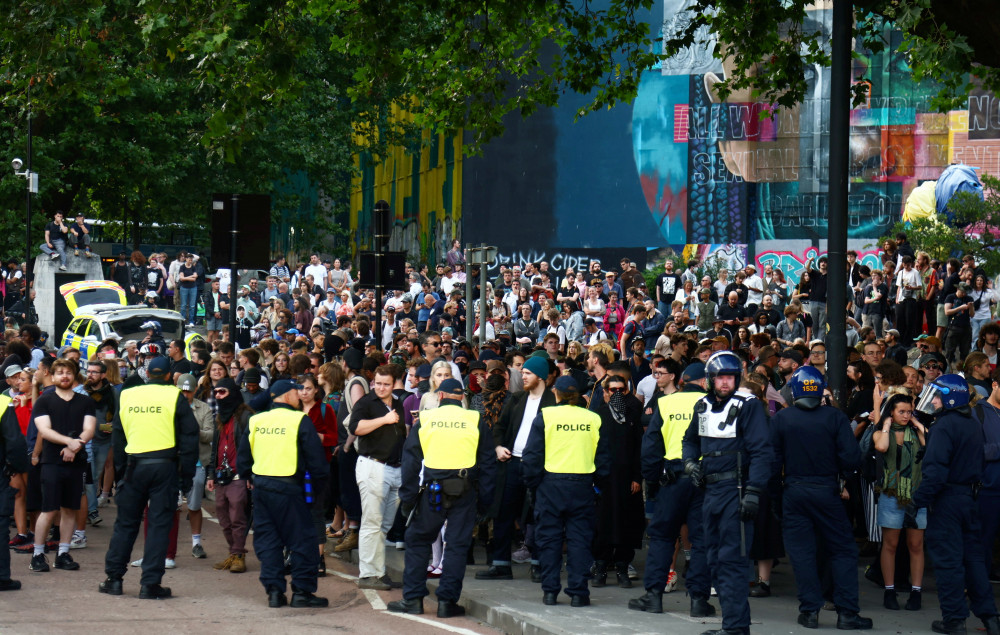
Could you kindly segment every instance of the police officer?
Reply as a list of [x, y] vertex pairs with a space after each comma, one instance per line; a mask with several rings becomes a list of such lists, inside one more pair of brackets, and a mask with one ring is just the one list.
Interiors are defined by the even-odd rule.
[[455, 379], [445, 379], [438, 388], [440, 407], [422, 412], [418, 423], [411, 431], [403, 449], [400, 503], [403, 515], [410, 521], [405, 535], [406, 547], [402, 600], [388, 603], [389, 611], [417, 614], [423, 614], [423, 597], [428, 596], [426, 566], [431, 554], [431, 546], [446, 520], [448, 524], [443, 569], [437, 590], [439, 618], [465, 615], [465, 608], [458, 605], [466, 566], [466, 558], [477, 516], [485, 513], [493, 499], [496, 470], [496, 456], [489, 427], [476, 411], [463, 409], [461, 405], [464, 392], [462, 383]]
[[649, 482], [658, 483], [661, 487], [656, 496], [653, 516], [647, 528], [649, 540], [644, 580], [646, 595], [629, 601], [628, 608], [654, 613], [663, 613], [662, 597], [669, 578], [676, 542], [683, 524], [688, 524], [688, 536], [692, 545], [690, 563], [685, 574], [685, 584], [691, 599], [690, 615], [697, 618], [715, 615], [716, 610], [708, 601], [711, 589], [702, 524], [703, 490], [693, 485], [689, 476], [685, 474], [682, 458], [682, 439], [690, 424], [696, 403], [705, 396], [705, 365], [697, 361], [685, 369], [682, 376], [684, 383], [681, 391], [660, 397], [642, 442], [641, 461], [643, 477]]
[[589, 592], [585, 577], [593, 561], [591, 547], [595, 529], [595, 492], [610, 474], [610, 457], [601, 430], [600, 416], [578, 405], [580, 398], [578, 383], [570, 376], [560, 376], [554, 386], [557, 405], [542, 408], [532, 423], [522, 460], [524, 480], [528, 487], [535, 490], [535, 540], [538, 551], [545, 605], [555, 605], [560, 588], [560, 573], [564, 540], [567, 546], [567, 592], [575, 608], [590, 605]]
[[319, 563], [315, 529], [307, 502], [308, 497], [323, 490], [328, 467], [319, 437], [311, 419], [299, 410], [301, 403], [298, 392], [302, 386], [289, 380], [273, 382], [269, 389], [273, 409], [251, 417], [238, 449], [237, 470], [242, 478], [253, 478], [254, 534], [254, 547], [261, 564], [260, 580], [267, 592], [269, 607], [276, 608], [287, 605], [284, 548], [291, 552], [292, 607], [327, 607], [328, 599], [315, 596]]
[[[15, 404], [10, 397], [0, 395], [0, 448], [0, 455], [4, 460], [4, 469], [0, 471], [4, 480], [0, 484], [0, 526], [3, 530], [5, 544], [9, 536], [10, 518], [13, 514], [16, 491], [6, 483], [13, 474], [26, 473], [29, 469], [28, 453], [25, 437], [21, 433], [15, 412]], [[10, 579], [10, 549], [0, 549], [0, 591], [18, 590], [22, 587], [19, 581]]]
[[199, 427], [190, 406], [179, 389], [172, 385], [168, 359], [157, 356], [147, 366], [148, 384], [124, 389], [120, 395], [118, 412], [113, 421], [112, 436], [116, 480], [124, 479], [116, 497], [118, 513], [105, 561], [106, 580], [99, 585], [100, 592], [115, 595], [122, 595], [122, 582], [142, 520], [143, 512], [148, 503], [148, 530], [145, 540], [139, 598], [144, 599], [164, 599], [171, 596], [170, 588], [160, 586], [164, 571], [169, 534], [176, 509], [179, 491], [190, 491], [199, 452]]
[[859, 595], [857, 573], [858, 552], [848, 517], [840, 498], [842, 488], [840, 478], [858, 470], [862, 455], [847, 418], [840, 410], [820, 403], [827, 383], [818, 369], [806, 365], [795, 372], [789, 382], [794, 405], [775, 414], [774, 421], [776, 468], [784, 472], [784, 484], [782, 527], [785, 545], [794, 568], [800, 605], [798, 623], [807, 628], [818, 629], [818, 614], [824, 603], [817, 562], [817, 536], [821, 537], [832, 570], [834, 589], [833, 599], [838, 613], [837, 628], [841, 630], [872, 629], [872, 620], [859, 616]]
[[731, 351], [718, 351], [705, 363], [709, 394], [696, 402], [692, 420], [683, 438], [683, 457], [686, 471], [695, 487], [705, 487], [702, 525], [706, 535], [707, 555], [723, 613], [722, 629], [705, 631], [702, 635], [735, 635], [749, 632], [750, 620], [747, 576], [748, 564], [746, 548], [753, 540], [753, 522], [772, 469], [773, 457], [767, 420], [760, 402], [752, 397], [735, 394], [742, 372], [741, 360]]
[[953, 373], [939, 377], [928, 385], [917, 406], [918, 410], [937, 417], [930, 433], [921, 467], [922, 480], [913, 496], [912, 505], [913, 509], [930, 508], [925, 536], [927, 551], [934, 565], [942, 617], [931, 624], [935, 633], [966, 634], [965, 621], [970, 612], [964, 596], [968, 594], [972, 612], [982, 620], [988, 635], [1000, 635], [1000, 621], [989, 581], [985, 556], [980, 534], [979, 510], [975, 499], [984, 469], [984, 436], [982, 428], [969, 414], [969, 387], [964, 378]]

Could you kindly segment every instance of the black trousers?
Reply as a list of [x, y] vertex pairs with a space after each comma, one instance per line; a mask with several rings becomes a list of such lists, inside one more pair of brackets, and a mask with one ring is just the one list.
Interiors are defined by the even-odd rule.
[[177, 504], [179, 488], [177, 465], [173, 462], [146, 464], [140, 462], [130, 469], [115, 497], [118, 513], [105, 561], [105, 572], [109, 577], [121, 579], [126, 573], [134, 544], [142, 525], [143, 513], [148, 501], [149, 510], [148, 514], [149, 526], [146, 534], [140, 583], [144, 585], [159, 584], [163, 577], [170, 532]]

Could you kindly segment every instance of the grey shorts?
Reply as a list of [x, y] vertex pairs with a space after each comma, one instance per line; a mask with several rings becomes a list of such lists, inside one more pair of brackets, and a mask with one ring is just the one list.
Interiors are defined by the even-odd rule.
[[947, 326], [948, 321], [948, 317], [945, 313], [945, 304], [937, 304], [936, 307], [936, 322], [938, 326]]
[[217, 331], [221, 330], [222, 324], [221, 318], [207, 317], [206, 320], [206, 330], [211, 331]]
[[187, 504], [189, 511], [199, 511], [201, 508], [206, 480], [206, 472], [204, 467], [200, 465], [196, 467], [191, 491], [187, 495]]

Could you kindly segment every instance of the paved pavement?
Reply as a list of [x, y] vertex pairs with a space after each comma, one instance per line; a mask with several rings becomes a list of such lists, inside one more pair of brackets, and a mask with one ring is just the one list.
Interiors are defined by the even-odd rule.
[[[641, 580], [631, 589], [621, 589], [614, 585], [592, 591], [592, 607], [571, 608], [564, 594], [556, 607], [543, 606], [540, 586], [529, 582], [527, 565], [515, 565], [514, 581], [490, 582], [474, 580], [474, 572], [484, 568], [485, 554], [477, 548], [477, 566], [469, 566], [461, 603], [469, 610], [469, 617], [439, 620], [435, 616], [434, 581], [428, 581], [432, 592], [424, 604], [428, 613], [422, 617], [393, 615], [384, 610], [385, 603], [401, 596], [400, 592], [359, 591], [353, 583], [358, 569], [351, 561], [327, 557], [329, 575], [320, 581], [319, 594], [330, 598], [330, 609], [269, 609], [257, 576], [260, 565], [250, 551], [247, 574], [214, 571], [211, 565], [225, 556], [224, 541], [217, 524], [206, 520], [203, 535], [209, 558], [201, 561], [190, 557], [189, 527], [182, 517], [177, 568], [167, 572], [163, 583], [173, 588], [175, 598], [159, 602], [137, 600], [139, 570], [131, 568], [125, 579], [125, 596], [111, 597], [97, 594], [97, 585], [103, 578], [103, 559], [115, 514], [114, 505], [102, 509], [104, 524], [88, 529], [89, 548], [71, 552], [82, 568], [75, 572], [55, 570], [41, 575], [27, 571], [28, 556], [12, 554], [14, 575], [25, 585], [21, 591], [0, 596], [0, 633], [47, 633], [69, 624], [102, 633], [134, 633], [138, 627], [147, 633], [190, 632], [208, 627], [215, 633], [272, 633], [282, 629], [304, 634], [333, 628], [347, 633], [400, 632], [418, 634], [507, 632], [519, 634], [662, 633], [693, 635], [710, 628], [719, 628], [720, 619], [695, 620], [688, 616], [689, 601], [682, 589], [664, 596], [665, 614], [654, 615], [628, 610], [626, 601], [643, 593]], [[882, 591], [862, 578], [860, 569], [862, 614], [874, 619], [876, 632], [903, 633], [928, 633], [931, 620], [940, 619], [932, 571], [925, 581], [923, 611], [888, 611], [881, 608]], [[797, 604], [791, 566], [784, 560], [772, 573], [772, 598], [750, 600], [754, 633], [799, 633], [805, 631], [796, 624]], [[387, 565], [394, 578], [399, 579], [403, 563], [403, 552], [387, 547]], [[820, 618], [821, 629], [835, 629], [836, 613], [823, 611]], [[972, 634], [981, 623], [973, 618], [967, 623]], [[644, 555], [640, 552], [635, 561], [641, 573]], [[140, 537], [134, 556], [142, 554]], [[213, 512], [212, 502], [206, 500], [206, 511]], [[901, 605], [907, 596], [900, 594]]]

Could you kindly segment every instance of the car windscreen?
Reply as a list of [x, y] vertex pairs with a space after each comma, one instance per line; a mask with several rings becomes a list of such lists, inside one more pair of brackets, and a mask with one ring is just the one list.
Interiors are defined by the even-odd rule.
[[132, 339], [141, 341], [146, 335], [145, 329], [141, 328], [142, 324], [151, 319], [159, 321], [161, 325], [163, 339], [168, 342], [175, 339], [183, 339], [183, 320], [158, 317], [152, 318], [148, 316], [137, 315], [109, 320], [109, 324], [114, 332], [124, 341]]
[[117, 290], [106, 288], [95, 288], [91, 289], [85, 289], [77, 291], [73, 294], [73, 298], [78, 307], [83, 306], [97, 304], [121, 304], [121, 299]]

